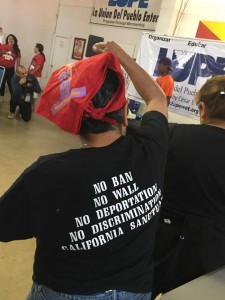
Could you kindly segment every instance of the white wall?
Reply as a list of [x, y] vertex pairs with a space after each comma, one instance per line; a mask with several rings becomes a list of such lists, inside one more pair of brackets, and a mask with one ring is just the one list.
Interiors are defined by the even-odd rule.
[[[85, 38], [88, 42], [88, 38], [89, 34], [104, 37], [104, 40], [113, 40], [122, 45], [129, 49], [132, 44], [134, 46], [134, 50], [137, 51], [138, 46], [140, 42], [142, 31], [137, 29], [132, 29], [119, 27], [107, 26], [95, 24], [90, 24], [90, 19], [94, 0], [79, 1], [67, 0], [61, 0], [60, 5], [59, 15], [57, 23], [56, 34], [59, 35], [65, 35], [65, 36], [69, 34], [72, 38], [76, 37]], [[71, 55], [68, 55], [68, 61], [69, 61]], [[134, 56], [136, 56], [136, 52], [134, 51]], [[71, 54], [72, 52], [72, 45], [71, 46]]]
[[[200, 20], [204, 20], [218, 22], [225, 22], [224, 16], [225, 6], [225, 1], [221, 0], [163, 0], [162, 2], [160, 14], [156, 30], [156, 33], [158, 33], [183, 37], [189, 37], [194, 38], [196, 34], [197, 28]], [[177, 18], [180, 20], [177, 26], [176, 25]], [[187, 4], [186, 9], [185, 6], [186, 2]]]
[[0, 25], [3, 29], [4, 35], [5, 37], [11, 33], [17, 37], [22, 56], [21, 63], [27, 67], [28, 67], [34, 54], [34, 47], [36, 43], [42, 43], [45, 48], [44, 52], [46, 56], [46, 63], [43, 72], [43, 78], [47, 77], [48, 64], [49, 64], [51, 52], [53, 37], [56, 25], [59, 5], [59, 1], [55, 0], [8, 0], [3, 2], [2, 0], [0, 15]]

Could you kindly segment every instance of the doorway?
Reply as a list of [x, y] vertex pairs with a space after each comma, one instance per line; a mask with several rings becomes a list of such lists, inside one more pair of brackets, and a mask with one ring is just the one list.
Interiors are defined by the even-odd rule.
[[54, 45], [51, 58], [51, 63], [49, 68], [48, 77], [49, 78], [52, 73], [59, 68], [67, 63], [68, 63], [69, 52], [71, 43], [71, 37], [57, 36], [55, 36]]

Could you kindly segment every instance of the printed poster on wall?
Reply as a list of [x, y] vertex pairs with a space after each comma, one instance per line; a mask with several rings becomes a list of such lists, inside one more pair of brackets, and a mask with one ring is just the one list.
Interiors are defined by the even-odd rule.
[[162, 0], [94, 0], [94, 3], [90, 22], [95, 24], [99, 24], [111, 26], [116, 26], [120, 27], [133, 28], [145, 30], [150, 30], [154, 31], [158, 20]]
[[[143, 67], [147, 72], [155, 78], [158, 76], [157, 67], [159, 59], [163, 57], [169, 57], [172, 61], [172, 67], [173, 71], [171, 73], [175, 81], [173, 94], [170, 101], [169, 111], [192, 118], [197, 119], [199, 114], [198, 107], [195, 105], [194, 98], [197, 92], [206, 80], [215, 75], [225, 75], [225, 43], [220, 41], [207, 40], [192, 38], [178, 38], [171, 36], [143, 33], [137, 56], [137, 63]], [[130, 84], [128, 91], [128, 97], [137, 101], [143, 102], [139, 94], [137, 93], [132, 84]]]

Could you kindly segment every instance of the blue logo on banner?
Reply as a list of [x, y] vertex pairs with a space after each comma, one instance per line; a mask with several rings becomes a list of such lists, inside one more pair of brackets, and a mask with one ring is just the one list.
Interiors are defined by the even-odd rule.
[[138, 3], [138, 8], [147, 8], [148, 6], [148, 0], [109, 0], [108, 2], [108, 6], [114, 6], [123, 7], [127, 6], [128, 7], [132, 7], [134, 3]]
[[[225, 57], [219, 57], [215, 58], [210, 55], [206, 55], [204, 54], [186, 51], [178, 50], [174, 50], [172, 57], [172, 68], [173, 70], [172, 75], [175, 82], [184, 82], [189, 76], [188, 84], [192, 85], [196, 85], [198, 78], [207, 78], [211, 76], [220, 75], [225, 75]], [[158, 59], [158, 61], [163, 57], [167, 56], [168, 48], [160, 48]], [[157, 64], [154, 72], [154, 76], [158, 76]]]

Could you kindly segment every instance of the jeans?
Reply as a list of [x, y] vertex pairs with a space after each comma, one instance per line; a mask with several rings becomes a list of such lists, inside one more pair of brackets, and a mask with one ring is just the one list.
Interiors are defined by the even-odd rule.
[[124, 291], [112, 290], [100, 293], [89, 295], [71, 295], [58, 292], [55, 291], [45, 286], [34, 283], [29, 294], [26, 300], [151, 300], [151, 293], [133, 293]]
[[14, 114], [18, 105], [20, 109], [21, 118], [26, 122], [30, 121], [32, 113], [31, 103], [29, 102], [25, 102], [25, 100], [23, 104], [20, 104], [19, 100], [19, 96], [12, 94], [10, 101], [10, 112]]
[[11, 95], [12, 93], [12, 91], [11, 80], [14, 75], [15, 71], [14, 67], [12, 68], [7, 68], [6, 67], [5, 72], [2, 83], [0, 90], [1, 97], [2, 96], [4, 96], [5, 91], [5, 87], [6, 81]]

